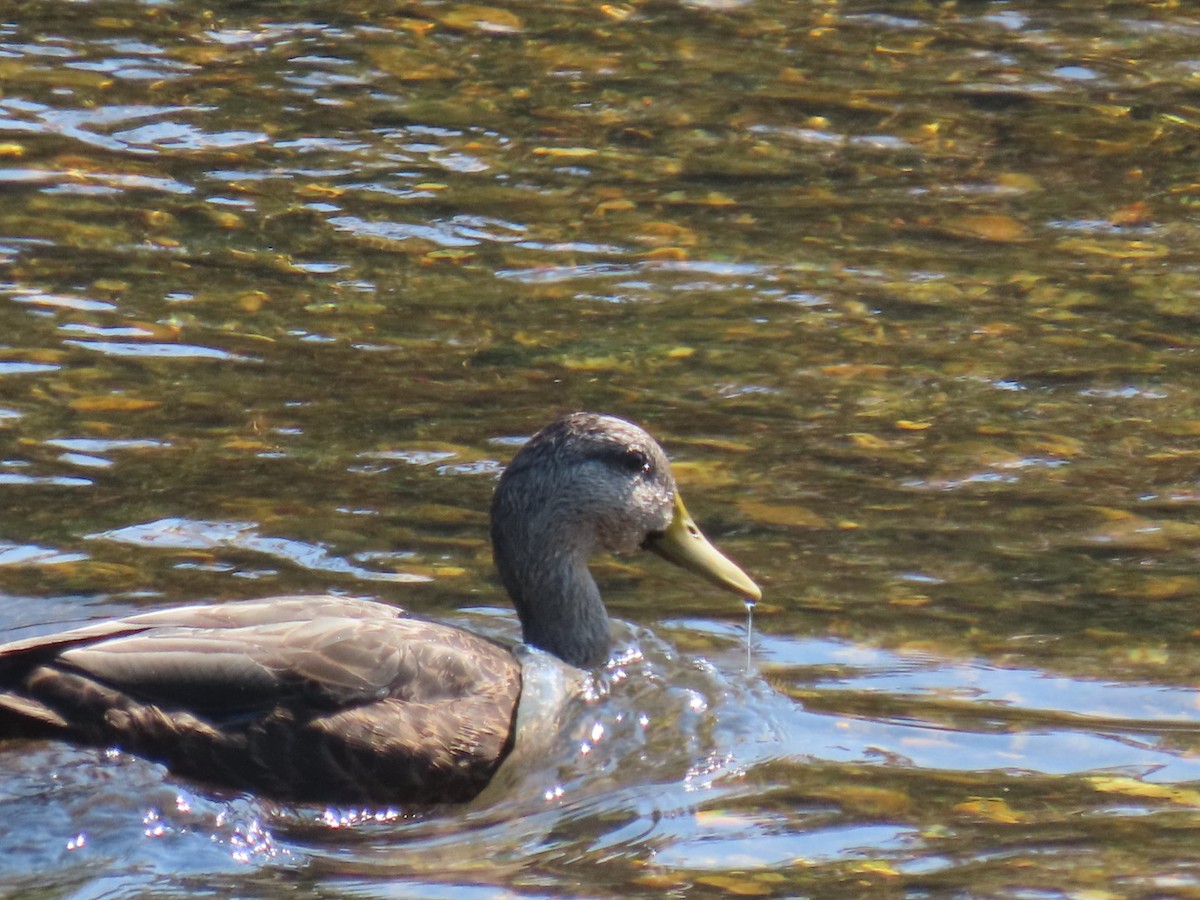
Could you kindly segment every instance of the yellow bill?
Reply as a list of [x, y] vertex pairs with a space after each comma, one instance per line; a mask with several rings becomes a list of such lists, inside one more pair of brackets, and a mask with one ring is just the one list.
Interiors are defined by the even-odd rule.
[[678, 492], [676, 492], [674, 517], [666, 529], [649, 537], [643, 546], [665, 559], [708, 580], [718, 586], [743, 596], [751, 601], [758, 601], [761, 597], [761, 590], [745, 572], [708, 541], [688, 513]]

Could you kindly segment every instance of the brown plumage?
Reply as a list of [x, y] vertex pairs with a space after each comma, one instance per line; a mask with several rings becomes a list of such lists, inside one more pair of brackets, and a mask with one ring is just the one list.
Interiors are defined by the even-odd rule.
[[[522, 683], [522, 665], [506, 646], [457, 628], [409, 616], [401, 610], [373, 601], [319, 595], [175, 608], [109, 621], [62, 633], [0, 645], [0, 736], [50, 737], [124, 749], [204, 781], [284, 800], [342, 803], [446, 802], [472, 799], [487, 784], [512, 747]], [[607, 617], [585, 562], [593, 552], [646, 546], [729, 589], [757, 598], [754, 583], [703, 539], [682, 507], [662, 449], [638, 427], [611, 417], [577, 412], [552, 423], [523, 448], [496, 487], [492, 530], [497, 566], [519, 612], [526, 641], [573, 665], [596, 665], [608, 654]]]
[[466, 801], [483, 788], [508, 750], [520, 686], [520, 666], [506, 647], [460, 629], [418, 619], [380, 603], [328, 597], [286, 597], [254, 602], [170, 609], [0, 647], [0, 681], [13, 686], [0, 693], [0, 722], [26, 734], [60, 737], [86, 744], [115, 745], [202, 780], [289, 800], [332, 802]]

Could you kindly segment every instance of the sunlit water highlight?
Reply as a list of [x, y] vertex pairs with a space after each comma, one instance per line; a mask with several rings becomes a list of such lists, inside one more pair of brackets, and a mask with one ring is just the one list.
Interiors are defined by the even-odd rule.
[[517, 625], [490, 573], [485, 513], [494, 477], [527, 433], [564, 408], [598, 408], [640, 419], [665, 440], [697, 519], [766, 589], [750, 623], [740, 607], [643, 559], [601, 561], [596, 571], [619, 626], [608, 689], [580, 707], [552, 751], [486, 802], [458, 809], [286, 809], [183, 781], [128, 755], [42, 744], [0, 745], [0, 892], [81, 896], [319, 893], [364, 896], [1176, 896], [1200, 889], [1196, 577], [1197, 281], [1195, 57], [1200, 24], [1185, 3], [796, 4], [769, 0], [593, 4], [207, 5], [109, 0], [100, 4], [18, 4], [0, 21], [0, 589], [0, 634], [18, 636], [174, 603], [325, 591], [367, 595], [511, 640]]

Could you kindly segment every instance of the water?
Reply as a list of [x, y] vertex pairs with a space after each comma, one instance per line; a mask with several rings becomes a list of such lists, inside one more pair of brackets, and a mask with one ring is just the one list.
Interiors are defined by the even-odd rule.
[[374, 597], [503, 638], [518, 630], [490, 568], [485, 512], [495, 476], [525, 436], [561, 410], [590, 407], [638, 419], [664, 440], [696, 520], [763, 585], [747, 667], [748, 624], [737, 602], [648, 557], [600, 561], [596, 568], [618, 635], [605, 690], [579, 710], [550, 753], [480, 805], [432, 810], [285, 808], [180, 780], [135, 757], [50, 744], [0, 744], [0, 886], [11, 895], [98, 897], [150, 894], [417, 896], [1186, 896], [1200, 889], [1196, 576], [1197, 272], [1194, 79], [1200, 22], [1186, 5], [1097, 3], [817, 4], [769, 2], [208, 5], [109, 0], [75, 5], [8, 4], [0, 24], [0, 634], [21, 635], [167, 604], [329, 590]]

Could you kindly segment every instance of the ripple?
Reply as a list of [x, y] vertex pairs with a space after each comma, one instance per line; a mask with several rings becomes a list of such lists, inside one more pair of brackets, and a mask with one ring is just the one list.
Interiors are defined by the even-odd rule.
[[525, 284], [550, 284], [580, 279], [624, 277], [633, 274], [636, 270], [634, 266], [608, 263], [594, 263], [590, 264], [541, 266], [521, 269], [502, 269], [495, 271], [495, 277]]
[[496, 460], [485, 459], [476, 461], [451, 465], [441, 465], [436, 468], [437, 473], [443, 475], [498, 475], [504, 468], [504, 464]]
[[46, 184], [52, 186], [45, 189], [47, 193], [66, 193], [95, 196], [119, 193], [123, 190], [150, 190], [182, 195], [193, 193], [195, 188], [166, 177], [110, 172], [93, 172], [83, 173], [64, 170], [42, 169], [0, 168], [0, 183]]
[[59, 370], [59, 365], [38, 363], [20, 362], [0, 361], [0, 376], [41, 373]]
[[323, 546], [290, 539], [259, 535], [256, 523], [172, 518], [165, 519], [87, 535], [88, 540], [103, 540], [136, 546], [180, 550], [196, 550], [211, 551], [226, 548], [257, 553], [282, 560], [304, 569], [349, 576], [363, 580], [414, 583], [431, 581], [429, 577], [400, 572], [385, 572], [366, 569], [332, 554]]
[[478, 245], [484, 242], [512, 242], [518, 239], [511, 231], [523, 231], [522, 226], [498, 220], [475, 217], [456, 217], [446, 220], [432, 219], [423, 224], [387, 221], [371, 221], [353, 216], [337, 216], [329, 219], [330, 223], [340, 230], [361, 237], [390, 240], [400, 242], [412, 239], [424, 239], [445, 247], [458, 248]]
[[698, 273], [723, 276], [740, 276], [757, 275], [765, 272], [765, 267], [756, 264], [744, 263], [736, 263], [712, 260], [663, 260], [645, 262], [644, 267], [660, 271], [690, 273]]
[[190, 107], [129, 104], [104, 105], [86, 109], [61, 109], [29, 100], [0, 98], [0, 127], [16, 132], [57, 135], [73, 139], [108, 150], [123, 151], [130, 149], [129, 143], [105, 133], [108, 128], [135, 121], [174, 115], [190, 111]]
[[125, 131], [114, 133], [113, 137], [131, 148], [144, 148], [158, 150], [196, 150], [227, 149], [269, 142], [269, 136], [260, 132], [243, 131], [207, 132], [195, 126], [183, 123], [167, 121], [149, 124]]
[[829, 640], [798, 640], [777, 636], [763, 636], [757, 649], [767, 679], [804, 703], [804, 711], [782, 711], [789, 737], [783, 744], [826, 760], [870, 760], [880, 747], [895, 748], [904, 754], [906, 765], [960, 771], [1010, 768], [1046, 774], [1079, 774], [1123, 767], [1137, 771], [1156, 771], [1163, 780], [1200, 779], [1200, 761], [1170, 739], [1178, 733], [1200, 734], [1200, 693], [1195, 688], [1090, 679], [1018, 667], [1001, 667], [984, 660], [951, 661], [928, 654], [899, 655], [889, 651]]
[[6, 542], [0, 542], [0, 566], [11, 567], [57, 565], [82, 561], [88, 559], [87, 554], [53, 549], [30, 544], [17, 544]]
[[257, 361], [252, 358], [214, 348], [188, 344], [91, 341], [68, 339], [63, 343], [111, 356], [120, 357], [168, 358], [177, 359], [205, 359], [244, 362]]
[[10, 472], [8, 473], [0, 473], [0, 485], [58, 486], [63, 487], [75, 487], [90, 486], [94, 483], [90, 479], [74, 476], [36, 476]]
[[105, 301], [94, 300], [70, 295], [47, 293], [34, 289], [0, 286], [0, 290], [7, 298], [19, 303], [53, 308], [68, 309], [84, 312], [107, 311], [116, 311], [116, 305]]
[[919, 844], [919, 834], [916, 829], [886, 824], [838, 825], [797, 832], [794, 823], [781, 818], [774, 827], [769, 816], [759, 816], [757, 821], [746, 815], [702, 816], [698, 825], [688, 821], [662, 824], [656, 831], [667, 831], [674, 841], [656, 854], [656, 863], [664, 866], [702, 870], [753, 869], [773, 868], [794, 864], [798, 859], [810, 863], [852, 859], [868, 859], [896, 853]]
[[43, 441], [47, 445], [78, 453], [103, 453], [119, 450], [132, 450], [168, 448], [172, 446], [170, 442], [156, 439], [110, 439], [88, 438], [60, 438]]
[[60, 331], [82, 334], [99, 337], [148, 337], [153, 336], [153, 332], [143, 327], [135, 326], [112, 326], [108, 327], [77, 323], [67, 323], [59, 326]]
[[477, 239], [459, 236], [452, 229], [434, 224], [423, 224], [382, 221], [368, 221], [354, 216], [340, 216], [329, 219], [330, 223], [340, 230], [362, 237], [373, 238], [401, 242], [416, 238], [428, 240], [445, 247], [461, 247], [476, 246], [481, 242]]
[[372, 451], [359, 454], [359, 458], [400, 461], [415, 465], [428, 465], [442, 462], [454, 458], [459, 454], [449, 451], [408, 450], [388, 450], [386, 451]]
[[83, 71], [100, 72], [131, 81], [166, 81], [184, 77], [198, 70], [198, 66], [170, 59], [162, 55], [162, 48], [152, 48], [145, 51], [148, 55], [144, 57], [128, 57], [118, 56], [96, 61], [81, 61], [68, 63], [66, 67]]
[[77, 453], [63, 453], [57, 459], [64, 464], [79, 466], [86, 468], [111, 468], [113, 464], [112, 460], [100, 457]]

